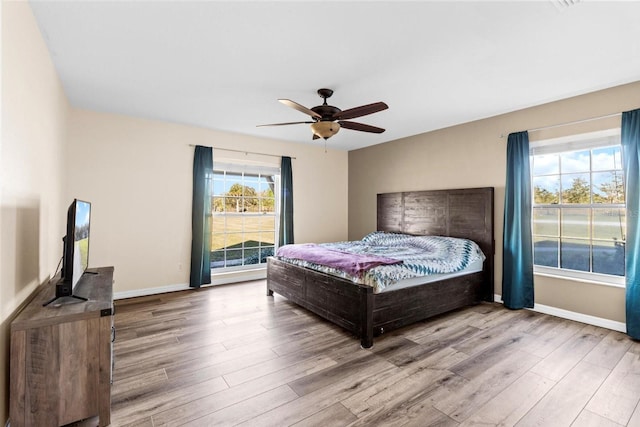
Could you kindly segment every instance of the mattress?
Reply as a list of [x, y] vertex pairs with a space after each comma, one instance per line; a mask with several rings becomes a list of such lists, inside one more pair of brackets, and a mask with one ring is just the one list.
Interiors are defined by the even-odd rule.
[[[417, 236], [395, 233], [374, 232], [359, 241], [328, 243], [317, 245], [288, 245], [278, 249], [277, 257], [286, 262], [343, 278], [359, 284], [372, 286], [375, 293], [441, 280], [445, 278], [481, 271], [485, 257], [476, 243], [471, 240], [439, 236]], [[389, 264], [385, 263], [362, 270], [355, 274], [330, 263], [318, 264], [313, 255], [305, 256], [304, 251], [313, 251], [315, 247], [321, 247], [323, 252], [335, 252], [336, 258], [345, 257], [358, 264], [361, 258], [370, 261], [372, 257], [401, 260], [401, 262]]]
[[477, 259], [469, 264], [468, 266], [463, 269], [453, 273], [438, 273], [425, 276], [403, 279], [398, 281], [393, 284], [387, 286], [378, 293], [388, 292], [421, 285], [471, 274], [483, 271], [483, 267], [484, 259]]

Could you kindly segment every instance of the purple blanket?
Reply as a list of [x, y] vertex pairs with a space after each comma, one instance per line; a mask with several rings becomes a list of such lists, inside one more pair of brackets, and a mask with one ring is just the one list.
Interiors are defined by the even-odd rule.
[[362, 272], [380, 265], [402, 264], [402, 260], [373, 255], [366, 255], [350, 253], [327, 248], [316, 244], [291, 244], [280, 247], [277, 252], [277, 256], [298, 259], [343, 270], [353, 276], [358, 275]]

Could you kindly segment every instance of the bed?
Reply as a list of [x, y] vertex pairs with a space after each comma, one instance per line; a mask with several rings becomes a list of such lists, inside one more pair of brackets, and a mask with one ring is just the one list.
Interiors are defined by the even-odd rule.
[[272, 296], [274, 292], [351, 332], [358, 337], [363, 348], [371, 348], [374, 336], [459, 308], [485, 301], [493, 301], [494, 287], [494, 187], [479, 188], [385, 193], [377, 195], [377, 231], [418, 235], [450, 236], [472, 240], [479, 246], [485, 257], [481, 271], [418, 285], [376, 293], [372, 286], [356, 283], [335, 275], [292, 264], [271, 256], [267, 262], [267, 295]]

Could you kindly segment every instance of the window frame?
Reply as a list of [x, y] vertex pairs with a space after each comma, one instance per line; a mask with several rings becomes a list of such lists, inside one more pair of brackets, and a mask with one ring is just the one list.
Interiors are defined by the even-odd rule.
[[[624, 204], [616, 203], [606, 204], [594, 203], [592, 198], [588, 204], [536, 204], [535, 199], [533, 163], [535, 155], [558, 154], [565, 152], [583, 151], [620, 145], [620, 128], [615, 128], [602, 131], [592, 132], [530, 142], [532, 217], [531, 225], [532, 235], [535, 239], [533, 218], [536, 207], [558, 209], [559, 216], [566, 209], [588, 209], [591, 215], [593, 209], [604, 208], [619, 208], [626, 209], [626, 199]], [[566, 279], [575, 281], [625, 288], [625, 276], [612, 275], [588, 271], [574, 270], [564, 267], [552, 267], [534, 264], [533, 269], [534, 275]], [[601, 239], [594, 238], [591, 232], [589, 237], [590, 245], [590, 251], [592, 251], [593, 242]], [[594, 172], [601, 172], [598, 170], [594, 170], [591, 162], [588, 171], [591, 177]], [[589, 269], [593, 269], [593, 255], [589, 256]], [[558, 238], [559, 245], [563, 238], [561, 231], [559, 230]], [[590, 182], [590, 195], [593, 196], [593, 182]], [[592, 216], [589, 220], [589, 226], [592, 231], [593, 224]], [[558, 174], [561, 180], [563, 175], [560, 170]], [[559, 217], [559, 225], [563, 220]]]
[[[242, 183], [244, 183], [244, 176], [257, 174], [263, 176], [270, 175], [274, 176], [274, 210], [273, 214], [268, 214], [274, 218], [273, 242], [273, 254], [277, 249], [278, 241], [280, 210], [281, 175], [280, 166], [265, 163], [263, 164], [234, 162], [232, 161], [214, 161], [213, 170], [213, 177], [212, 182], [217, 182], [215, 178], [221, 171], [226, 174], [242, 175]], [[212, 267], [211, 271], [213, 275], [235, 272], [252, 271], [266, 269], [266, 263], [258, 263], [254, 264], [245, 264], [229, 266], [216, 267]], [[261, 217], [265, 214], [258, 212], [243, 212], [233, 213], [229, 216], [227, 212], [218, 213], [212, 208], [212, 225], [211, 229], [212, 241], [215, 233], [214, 226], [214, 217], [219, 217], [226, 218], [230, 216], [240, 216], [244, 218], [251, 217]], [[221, 197], [213, 190], [211, 203], [213, 204], [215, 198]], [[222, 251], [227, 252], [226, 246]], [[243, 226], [242, 232], [244, 232], [244, 223]], [[260, 245], [255, 248], [260, 249]], [[217, 251], [212, 249], [212, 253]], [[257, 231], [261, 233], [262, 229]]]

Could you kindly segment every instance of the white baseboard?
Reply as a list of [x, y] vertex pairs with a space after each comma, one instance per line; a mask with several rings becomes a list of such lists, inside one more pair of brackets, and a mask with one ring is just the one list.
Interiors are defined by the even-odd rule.
[[[541, 304], [534, 304], [534, 308], [530, 310], [562, 318], [609, 329], [621, 332], [626, 333], [626, 323], [615, 321], [608, 319], [598, 317], [575, 312]], [[495, 294], [493, 299], [497, 302], [502, 303], [501, 295]]]
[[114, 300], [124, 299], [138, 297], [153, 295], [171, 292], [187, 290], [190, 289], [188, 284], [184, 283], [153, 288], [147, 288], [135, 290], [126, 291], [114, 292]]
[[[256, 270], [224, 273], [213, 275], [211, 284], [202, 286], [203, 287], [222, 285], [247, 281], [265, 279], [266, 277], [266, 269], [258, 269]], [[126, 291], [114, 292], [114, 300], [154, 295], [159, 294], [187, 290], [191, 289], [188, 283], [183, 283], [158, 287]]]

